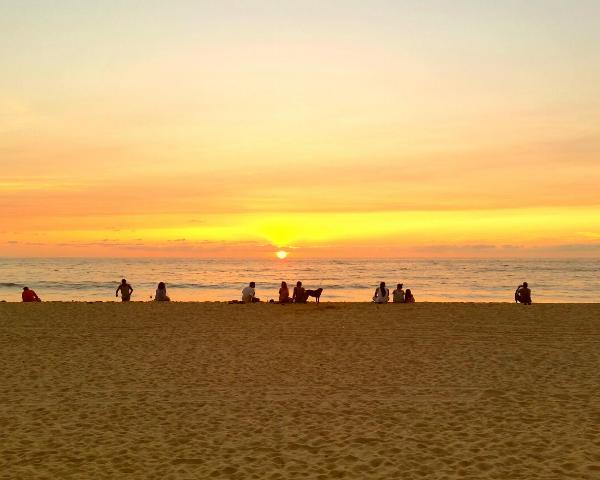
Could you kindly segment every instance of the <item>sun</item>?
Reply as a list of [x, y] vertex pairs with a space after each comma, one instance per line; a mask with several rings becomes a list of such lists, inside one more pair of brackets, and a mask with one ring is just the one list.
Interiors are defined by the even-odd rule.
[[281, 250], [279, 251], [277, 251], [275, 255], [280, 259], [284, 259], [288, 256], [288, 252]]

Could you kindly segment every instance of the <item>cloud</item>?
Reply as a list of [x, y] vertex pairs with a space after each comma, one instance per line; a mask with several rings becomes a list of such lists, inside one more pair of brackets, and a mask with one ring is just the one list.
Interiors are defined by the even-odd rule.
[[587, 238], [594, 240], [600, 240], [600, 233], [598, 232], [578, 232], [578, 235]]
[[426, 245], [414, 247], [417, 251], [439, 252], [458, 251], [479, 251], [494, 250], [498, 248], [498, 246], [491, 244], [437, 244], [435, 245]]
[[568, 244], [558, 245], [554, 247], [542, 247], [542, 249], [548, 248], [550, 250], [555, 250], [563, 252], [571, 252], [575, 253], [590, 252], [600, 252], [600, 243], [595, 244]]

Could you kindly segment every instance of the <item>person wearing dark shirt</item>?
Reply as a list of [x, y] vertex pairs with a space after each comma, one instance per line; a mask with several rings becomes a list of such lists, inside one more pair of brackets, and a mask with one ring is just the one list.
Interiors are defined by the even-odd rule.
[[281, 288], [279, 290], [279, 303], [288, 303], [292, 302], [292, 300], [289, 295], [289, 290], [286, 282], [284, 280], [281, 284]]
[[133, 292], [133, 289], [130, 284], [127, 283], [126, 279], [122, 279], [121, 284], [117, 287], [115, 296], [118, 297], [119, 293], [119, 291], [121, 292], [121, 296], [122, 302], [126, 302], [130, 301], [132, 292]]
[[304, 288], [301, 281], [298, 281], [296, 286], [293, 291], [292, 301], [295, 303], [306, 303], [307, 299]]
[[531, 290], [528, 286], [528, 282], [523, 282], [523, 284], [518, 286], [515, 292], [515, 302], [524, 304], [528, 305], [532, 305], [531, 294]]

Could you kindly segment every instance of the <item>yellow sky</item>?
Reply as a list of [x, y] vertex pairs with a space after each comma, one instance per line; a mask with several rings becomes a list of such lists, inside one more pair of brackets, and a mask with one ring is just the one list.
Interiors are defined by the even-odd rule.
[[0, 28], [4, 31], [0, 60], [7, 70], [0, 82], [0, 255], [195, 256], [264, 256], [284, 247], [297, 256], [596, 256], [600, 250], [600, 95], [600, 35], [593, 20], [599, 12], [596, 2], [531, 1], [485, 6], [466, 1], [394, 2], [258, 2], [175, 2], [167, 6], [108, 1], [100, 8], [92, 2], [4, 2], [0, 8]]

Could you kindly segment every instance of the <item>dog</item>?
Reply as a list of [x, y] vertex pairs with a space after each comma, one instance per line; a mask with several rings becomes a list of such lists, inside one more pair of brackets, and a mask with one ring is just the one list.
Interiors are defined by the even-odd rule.
[[307, 301], [309, 297], [313, 297], [316, 299], [316, 303], [320, 303], [320, 297], [323, 291], [323, 288], [319, 288], [315, 290], [308, 290], [310, 289], [305, 290], [305, 296]]

